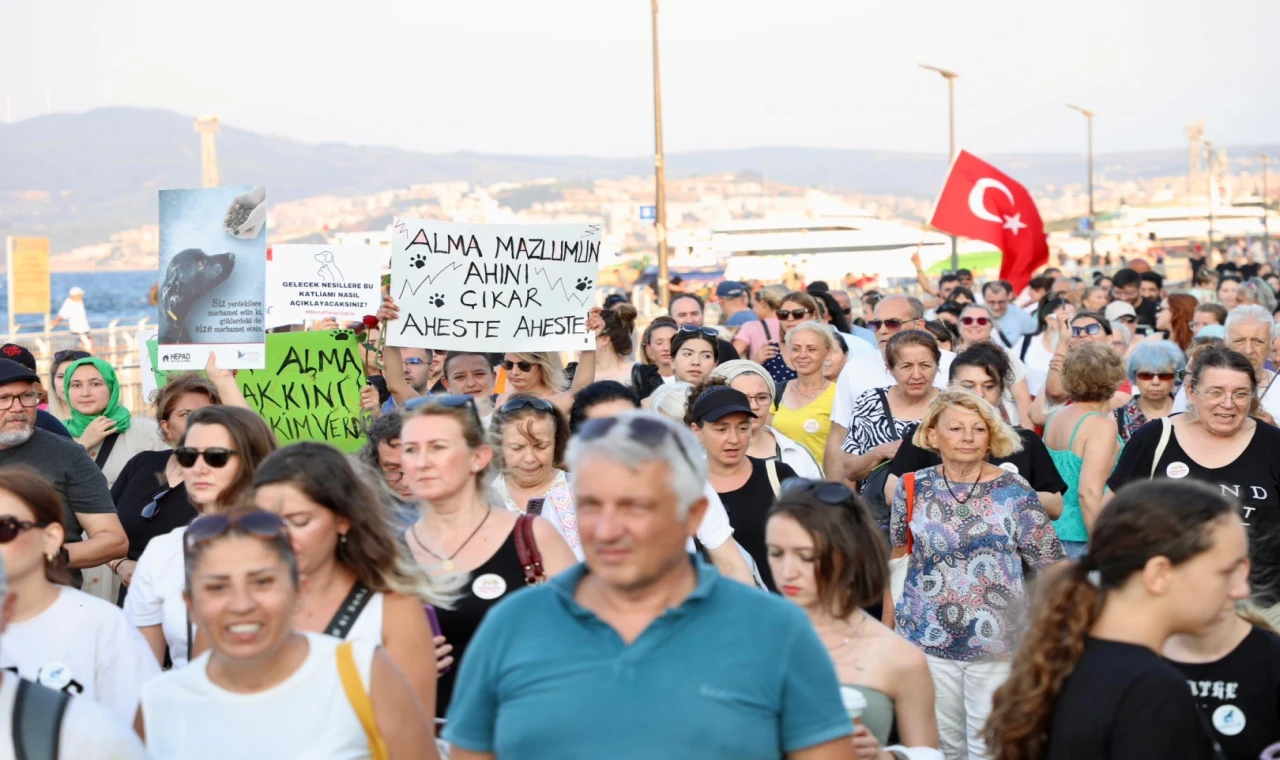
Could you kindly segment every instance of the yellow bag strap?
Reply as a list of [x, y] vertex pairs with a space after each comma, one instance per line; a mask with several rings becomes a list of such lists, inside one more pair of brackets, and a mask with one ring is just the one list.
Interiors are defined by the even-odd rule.
[[371, 700], [363, 685], [354, 658], [352, 641], [344, 641], [337, 648], [338, 669], [345, 693], [361, 724], [368, 739], [372, 760], [389, 760], [389, 753], [377, 725]]

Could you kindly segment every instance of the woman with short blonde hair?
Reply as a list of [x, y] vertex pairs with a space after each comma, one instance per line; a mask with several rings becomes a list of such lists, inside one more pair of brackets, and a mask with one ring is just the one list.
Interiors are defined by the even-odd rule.
[[1013, 428], [1005, 422], [997, 410], [983, 399], [972, 393], [957, 391], [945, 391], [939, 393], [926, 412], [914, 434], [913, 443], [921, 448], [938, 453], [942, 453], [931, 440], [930, 432], [936, 429], [944, 412], [950, 409], [962, 409], [978, 415], [987, 427], [989, 438], [988, 454], [995, 457], [1007, 457], [1021, 450], [1022, 446], [1021, 439]]
[[789, 438], [803, 445], [816, 460], [822, 458], [831, 426], [830, 417], [835, 398], [835, 383], [824, 377], [824, 364], [835, 348], [833, 328], [822, 322], [811, 320], [797, 325], [788, 332], [785, 339], [791, 363], [797, 374], [796, 378], [784, 384], [774, 409], [773, 425]]

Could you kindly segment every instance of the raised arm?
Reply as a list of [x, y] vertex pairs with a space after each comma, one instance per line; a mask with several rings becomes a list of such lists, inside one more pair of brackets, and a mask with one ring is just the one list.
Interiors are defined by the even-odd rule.
[[207, 378], [214, 384], [224, 405], [251, 408], [244, 396], [237, 382], [236, 383], [234, 371], [221, 369], [217, 363], [215, 353], [211, 351], [208, 358], [205, 369]]
[[[402, 354], [399, 347], [384, 345], [382, 350], [384, 363], [383, 376], [388, 390], [398, 406], [403, 407], [408, 400], [419, 395], [405, 380]], [[390, 323], [398, 319], [399, 309], [392, 296], [384, 293], [382, 305], [376, 315], [379, 320], [388, 323], [385, 329], [390, 330]]]

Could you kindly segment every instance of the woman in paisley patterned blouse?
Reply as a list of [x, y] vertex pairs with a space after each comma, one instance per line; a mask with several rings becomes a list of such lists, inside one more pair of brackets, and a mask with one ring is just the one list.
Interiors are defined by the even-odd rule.
[[989, 457], [1006, 457], [1022, 448], [1021, 438], [987, 402], [968, 392], [946, 391], [936, 396], [914, 434], [914, 444], [939, 454], [942, 464], [903, 476], [895, 492], [890, 521], [893, 557], [910, 556], [904, 589], [892, 615], [897, 631], [925, 653], [935, 685], [940, 747], [946, 757], [986, 757], [980, 732], [991, 709], [991, 696], [1009, 674], [1009, 662], [1019, 631], [1020, 609], [1026, 594], [1025, 567], [1033, 571], [1064, 559], [1064, 551], [1032, 487], [1019, 475], [985, 461]]

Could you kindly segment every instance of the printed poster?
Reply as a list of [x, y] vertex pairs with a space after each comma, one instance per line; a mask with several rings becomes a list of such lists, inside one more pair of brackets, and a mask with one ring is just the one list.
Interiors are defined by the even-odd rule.
[[211, 352], [216, 354], [219, 366], [226, 369], [261, 369], [266, 366], [264, 313], [266, 270], [266, 194], [264, 186], [159, 191], [161, 281], [158, 308], [159, 338], [158, 369], [203, 369]]
[[356, 246], [295, 245], [275, 245], [270, 249], [267, 267], [267, 302], [266, 325], [267, 329], [333, 317], [341, 324], [361, 321], [364, 316], [376, 314], [381, 302], [380, 281], [382, 252], [377, 248]]
[[492, 352], [515, 351], [578, 351], [594, 349], [594, 339], [586, 328], [587, 313], [594, 302], [594, 285], [598, 269], [602, 227], [598, 224], [473, 224], [396, 218], [392, 235], [391, 293], [400, 309], [400, 320], [389, 324], [387, 343], [396, 346]]
[[[365, 443], [365, 421], [360, 408], [360, 389], [367, 384], [358, 337], [348, 330], [272, 333], [266, 337], [266, 365], [264, 369], [236, 371], [235, 380], [250, 407], [264, 419], [275, 434], [280, 445], [303, 440], [322, 441], [348, 453], [358, 450]], [[155, 339], [145, 343], [153, 364], [158, 349]], [[167, 373], [155, 372], [156, 383], [163, 386], [167, 381]]]
[[49, 314], [51, 307], [50, 256], [50, 243], [49, 238], [9, 237], [6, 246], [6, 261], [8, 304], [10, 319], [19, 314]]

